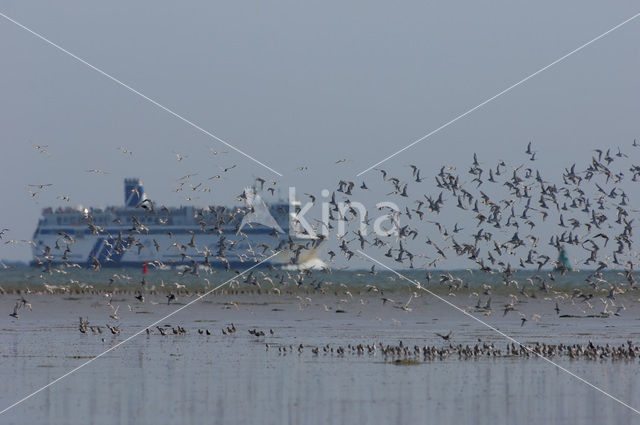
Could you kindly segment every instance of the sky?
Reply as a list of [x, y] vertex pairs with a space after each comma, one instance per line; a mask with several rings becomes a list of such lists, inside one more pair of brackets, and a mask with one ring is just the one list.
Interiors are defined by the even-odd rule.
[[[374, 186], [380, 173], [356, 174], [639, 12], [633, 1], [443, 2], [405, 2], [400, 6], [381, 1], [351, 2], [161, 2], [1, 1], [1, 12], [281, 173], [281, 178], [0, 16], [0, 121], [1, 135], [0, 227], [9, 229], [3, 239], [31, 239], [43, 207], [68, 205], [58, 197], [69, 196], [69, 205], [101, 206], [122, 204], [122, 180], [126, 177], [142, 177], [148, 195], [164, 205], [233, 205], [238, 194], [257, 177], [277, 179], [283, 199], [291, 185], [300, 193], [334, 189], [338, 177]], [[538, 168], [555, 177], [572, 162], [587, 162], [596, 147], [629, 146], [640, 134], [640, 79], [640, 17], [383, 164], [392, 173], [410, 175], [408, 164], [418, 165], [427, 179], [432, 179], [442, 164], [469, 163], [474, 152], [493, 163], [498, 158], [517, 163], [530, 140], [539, 152]], [[173, 192], [178, 177], [197, 172], [198, 183], [218, 174], [224, 175], [210, 183], [212, 191], [199, 193], [188, 201], [184, 192]], [[0, 243], [0, 259], [29, 261], [29, 245]], [[28, 184], [53, 184], [31, 197]], [[32, 144], [47, 145], [48, 154], [40, 153]], [[109, 174], [87, 173], [96, 168]], [[379, 192], [368, 200], [381, 200]]]

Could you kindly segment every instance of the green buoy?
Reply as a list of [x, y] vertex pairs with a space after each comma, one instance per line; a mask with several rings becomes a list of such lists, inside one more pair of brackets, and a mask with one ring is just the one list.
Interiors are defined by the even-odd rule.
[[563, 272], [569, 271], [573, 270], [569, 260], [564, 247], [560, 247], [559, 253], [555, 270]]

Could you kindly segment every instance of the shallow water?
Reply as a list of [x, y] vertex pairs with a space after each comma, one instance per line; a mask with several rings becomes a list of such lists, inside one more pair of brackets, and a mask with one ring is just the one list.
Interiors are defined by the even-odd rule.
[[[522, 423], [635, 423], [639, 415], [539, 358], [508, 358], [460, 360], [456, 357], [397, 366], [377, 354], [312, 354], [311, 347], [329, 344], [333, 347], [362, 343], [444, 345], [435, 333], [453, 331], [452, 344], [473, 344], [479, 339], [503, 348], [505, 339], [427, 294], [411, 300], [409, 312], [381, 302], [379, 295], [312, 295], [310, 301], [295, 295], [211, 295], [161, 323], [186, 327], [188, 335], [139, 335], [0, 416], [2, 424], [94, 424], [309, 423], [467, 423], [471, 424]], [[166, 305], [164, 295], [149, 296], [143, 305], [130, 296], [114, 296], [113, 305], [120, 305], [118, 322], [110, 318], [105, 296], [29, 295], [34, 311], [20, 310], [20, 319], [3, 318], [0, 333], [0, 408], [4, 408], [178, 308]], [[560, 318], [553, 310], [554, 303], [540, 298], [519, 305], [518, 310], [529, 317], [535, 312], [541, 314], [540, 322], [529, 321], [522, 327], [517, 311], [503, 317], [499, 309], [506, 299], [494, 298], [495, 314], [477, 316], [522, 342], [622, 344], [629, 338], [640, 344], [640, 332], [637, 328], [638, 302], [629, 296], [616, 301], [627, 305], [622, 315], [608, 318]], [[635, 407], [640, 407], [640, 394], [636, 378], [640, 361], [574, 360], [558, 356], [553, 361]], [[78, 330], [78, 316], [88, 317], [91, 325], [102, 325], [103, 334], [81, 334]], [[583, 315], [583, 303], [560, 302], [563, 314]], [[476, 303], [472, 297], [452, 296], [447, 299], [463, 308]], [[0, 311], [12, 309], [16, 295], [0, 296]], [[274, 329], [274, 335], [256, 338], [247, 329]], [[114, 337], [103, 326], [120, 324], [123, 333]], [[223, 336], [220, 329], [234, 323], [239, 332]], [[278, 348], [293, 345], [295, 350], [282, 354]], [[197, 328], [213, 331], [211, 336], [197, 334]], [[178, 303], [190, 302], [194, 297], [179, 297]], [[305, 347], [301, 353], [296, 349], [300, 343]]]

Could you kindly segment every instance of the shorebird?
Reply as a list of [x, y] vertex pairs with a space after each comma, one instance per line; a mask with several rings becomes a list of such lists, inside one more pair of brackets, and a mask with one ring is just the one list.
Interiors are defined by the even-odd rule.
[[237, 168], [237, 164], [235, 164], [229, 167], [219, 167], [220, 169], [221, 170], [226, 173], [227, 172], [235, 168], [236, 166]]
[[520, 313], [521, 319], [520, 318], [521, 322], [521, 327], [524, 326], [524, 325], [527, 320], [526, 316], [522, 313]]
[[41, 189], [41, 190], [45, 188], [46, 187], [52, 186], [54, 184], [28, 184], [29, 187], [35, 187]]
[[181, 162], [184, 158], [188, 157], [175, 152], [175, 151], [172, 152], [176, 158], [178, 162]]
[[128, 149], [123, 146], [119, 146], [121, 147], [116, 148], [122, 152], [122, 153], [132, 155], [132, 151]]
[[15, 318], [17, 319], [19, 318], [18, 311], [20, 307], [20, 303], [18, 302], [17, 302], [14, 307], [13, 312], [9, 314], [10, 316]]
[[435, 334], [443, 339], [443, 340], [448, 341], [449, 341], [452, 334], [452, 331], [449, 331], [449, 333], [445, 335], [438, 333]]
[[113, 335], [119, 335], [120, 333], [120, 328], [116, 326], [112, 326], [108, 324], [107, 323], [106, 327], [110, 330]]
[[120, 320], [120, 319], [117, 313], [119, 313], [118, 312], [120, 305], [118, 305], [114, 310], [113, 312], [109, 317], [114, 320]]

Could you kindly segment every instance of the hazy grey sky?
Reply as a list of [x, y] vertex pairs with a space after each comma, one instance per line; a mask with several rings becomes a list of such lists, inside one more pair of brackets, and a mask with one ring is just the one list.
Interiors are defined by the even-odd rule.
[[[638, 12], [637, 1], [510, 2], [406, 2], [400, 6], [385, 2], [165, 2], [5, 1], [0, 1], [0, 11], [283, 173], [279, 186], [296, 185], [300, 191], [317, 192], [323, 188], [333, 189], [337, 176], [354, 180], [355, 174]], [[226, 152], [227, 148], [9, 22], [0, 17], [0, 127], [2, 131], [0, 228], [10, 228], [4, 239], [31, 239], [41, 208], [67, 204], [55, 197], [69, 194], [73, 206], [121, 205], [123, 177], [142, 177], [147, 191], [156, 200], [167, 205], [185, 204], [184, 193], [172, 193], [177, 177], [198, 172], [202, 180], [220, 173], [219, 166], [239, 165], [193, 204], [234, 204], [233, 198], [257, 176], [278, 177], [234, 152], [213, 156], [207, 147]], [[533, 140], [541, 155], [537, 166], [558, 176], [560, 167], [588, 159], [593, 147], [627, 145], [640, 136], [640, 19], [625, 26], [385, 164], [389, 170], [404, 170], [409, 162], [420, 166], [429, 180], [440, 164], [470, 159], [474, 150], [487, 159], [520, 157], [527, 141]], [[29, 247], [0, 244], [0, 258], [29, 260]], [[27, 184], [54, 183], [35, 198], [28, 195]], [[49, 146], [50, 158], [37, 152], [30, 142]], [[84, 172], [97, 167], [111, 174], [95, 175]], [[130, 156], [116, 149], [122, 145], [134, 153]], [[336, 159], [350, 158], [346, 164], [334, 165]], [[305, 174], [295, 169], [302, 165], [310, 167]], [[364, 180], [375, 180], [379, 176], [371, 172]], [[179, 163], [173, 152], [186, 156]]]

